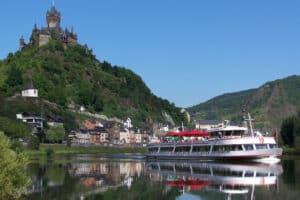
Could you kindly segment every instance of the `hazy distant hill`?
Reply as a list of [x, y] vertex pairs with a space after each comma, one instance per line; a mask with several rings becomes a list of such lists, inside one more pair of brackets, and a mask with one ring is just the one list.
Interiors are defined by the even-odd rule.
[[31, 80], [38, 89], [40, 97], [55, 103], [65, 109], [70, 105], [78, 106], [83, 105], [88, 111], [92, 112], [105, 114], [109, 117], [115, 117], [122, 118], [127, 116], [132, 118], [135, 123], [142, 124], [148, 121], [165, 121], [164, 113], [170, 115], [175, 123], [180, 123], [185, 120], [184, 115], [180, 113], [180, 109], [176, 107], [168, 101], [155, 96], [145, 84], [141, 78], [130, 70], [122, 67], [112, 66], [107, 62], [99, 62], [92, 53], [86, 46], [74, 45], [65, 46], [61, 41], [51, 40], [48, 44], [42, 47], [34, 46], [15, 53], [10, 53], [7, 58], [0, 62], [0, 97], [8, 97], [20, 92], [23, 85], [27, 82]]
[[259, 128], [265, 127], [270, 129], [279, 128], [283, 119], [296, 113], [299, 108], [300, 110], [300, 76], [295, 75], [286, 78], [268, 82], [256, 89], [252, 89], [233, 93], [224, 94], [216, 97], [208, 101], [192, 107], [188, 108], [188, 110], [194, 120], [209, 119], [229, 119], [238, 124], [241, 120], [241, 115], [243, 107], [245, 107], [248, 113], [249, 111], [255, 119], [255, 125]]

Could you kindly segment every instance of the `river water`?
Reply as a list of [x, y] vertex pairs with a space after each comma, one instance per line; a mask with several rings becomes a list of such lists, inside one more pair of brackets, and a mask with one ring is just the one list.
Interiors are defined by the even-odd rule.
[[32, 180], [32, 184], [29, 188], [30, 193], [27, 198], [31, 200], [42, 199], [109, 199], [113, 200], [124, 199], [142, 200], [149, 199], [170, 199], [183, 200], [190, 199], [194, 200], [227, 199], [238, 199], [273, 200], [277, 199], [292, 200], [300, 199], [300, 157], [288, 158], [283, 158], [280, 163], [271, 165], [251, 162], [236, 162], [232, 163], [224, 162], [164, 162], [148, 161], [134, 157], [109, 158], [94, 156], [79, 155], [75, 156], [61, 157], [45, 162], [33, 161], [27, 166], [27, 172]]

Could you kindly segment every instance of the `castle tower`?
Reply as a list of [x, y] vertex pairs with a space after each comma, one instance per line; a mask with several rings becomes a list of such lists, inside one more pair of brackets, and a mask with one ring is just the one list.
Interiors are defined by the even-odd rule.
[[23, 35], [22, 35], [20, 39], [20, 45], [19, 49], [21, 50], [26, 46]]
[[46, 17], [47, 21], [48, 28], [60, 28], [60, 25], [61, 15], [56, 9], [54, 5], [52, 5], [51, 9], [47, 11]]

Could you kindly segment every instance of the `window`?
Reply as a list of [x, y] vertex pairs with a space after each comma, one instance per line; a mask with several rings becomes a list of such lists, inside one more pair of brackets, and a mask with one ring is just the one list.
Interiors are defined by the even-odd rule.
[[272, 149], [274, 149], [275, 148], [275, 144], [269, 144], [269, 148]]
[[265, 144], [256, 144], [255, 147], [256, 145], [256, 149], [267, 149], [267, 145]]
[[158, 148], [156, 147], [152, 147], [151, 149], [150, 147], [148, 151], [151, 152], [157, 152], [158, 150]]
[[172, 152], [173, 151], [173, 147], [161, 147], [160, 150], [160, 152]]
[[209, 152], [210, 150], [210, 146], [193, 146], [193, 150], [191, 151], [196, 152]]
[[251, 144], [245, 144], [244, 147], [246, 151], [250, 151], [254, 149], [253, 145]]
[[189, 152], [191, 147], [189, 146], [184, 146], [182, 147], [177, 147], [175, 148], [175, 152]]

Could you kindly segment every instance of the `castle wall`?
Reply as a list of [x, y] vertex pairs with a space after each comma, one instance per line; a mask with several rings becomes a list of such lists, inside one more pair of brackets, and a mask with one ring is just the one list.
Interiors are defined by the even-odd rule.
[[40, 34], [39, 37], [39, 46], [42, 46], [48, 43], [50, 38], [50, 35], [46, 35]]

